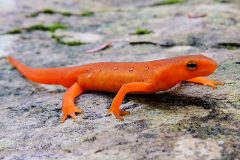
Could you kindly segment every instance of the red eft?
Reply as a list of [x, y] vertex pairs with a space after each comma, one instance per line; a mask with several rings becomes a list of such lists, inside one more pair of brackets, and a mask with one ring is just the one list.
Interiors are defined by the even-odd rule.
[[105, 62], [93, 63], [75, 67], [53, 68], [32, 68], [27, 66], [10, 56], [6, 58], [10, 63], [18, 69], [24, 76], [32, 81], [44, 84], [61, 85], [68, 88], [63, 97], [62, 106], [63, 115], [60, 122], [64, 122], [69, 115], [74, 119], [76, 119], [76, 113], [84, 112], [79, 108], [74, 105], [74, 99], [86, 91], [100, 91], [115, 92], [117, 93], [108, 112], [113, 113], [117, 119], [124, 120], [122, 116], [129, 114], [129, 112], [120, 110], [120, 106], [124, 98], [127, 93], [152, 93], [169, 89], [181, 82], [186, 81], [210, 86], [216, 89], [216, 85], [223, 85], [222, 83], [208, 79], [201, 76], [207, 76], [213, 73], [219, 65], [212, 59], [202, 55], [190, 55], [186, 56], [182, 56], [171, 58], [145, 62]]

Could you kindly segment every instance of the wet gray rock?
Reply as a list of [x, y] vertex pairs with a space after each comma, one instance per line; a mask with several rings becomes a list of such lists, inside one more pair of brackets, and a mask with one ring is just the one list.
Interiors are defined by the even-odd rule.
[[[240, 48], [240, 7], [238, 0], [181, 1], [181, 3], [163, 5], [163, 1], [150, 0], [130, 1], [105, 0], [80, 2], [76, 0], [49, 0], [41, 1], [19, 0], [0, 1], [0, 118], [0, 159], [159, 159], [240, 159], [240, 135], [239, 131], [240, 121]], [[30, 66], [37, 67], [55, 67], [72, 66], [101, 61], [145, 61], [189, 54], [200, 53], [213, 58], [219, 63], [219, 68], [210, 78], [226, 83], [214, 90], [209, 87], [186, 83], [181, 84], [168, 91], [150, 95], [127, 95], [121, 108], [131, 111], [130, 115], [125, 117], [125, 121], [119, 122], [113, 116], [109, 116], [107, 112], [115, 94], [100, 92], [85, 93], [76, 99], [76, 104], [84, 110], [84, 114], [79, 114], [76, 121], [69, 119], [64, 123], [60, 124], [61, 108], [61, 100], [65, 90], [62, 86], [50, 86], [33, 83], [27, 80], [8, 64], [5, 58], [8, 55], [12, 55]], [[111, 47], [94, 53], [87, 53], [89, 49], [97, 48], [106, 42], [111, 42]], [[82, 44], [82, 33], [89, 33], [100, 36]], [[62, 43], [55, 37], [60, 34], [60, 38], [68, 36], [67, 43]], [[138, 29], [151, 31], [147, 34], [136, 34]], [[188, 17], [195, 14], [206, 14], [206, 16], [195, 18]], [[58, 27], [62, 25], [67, 27]]]

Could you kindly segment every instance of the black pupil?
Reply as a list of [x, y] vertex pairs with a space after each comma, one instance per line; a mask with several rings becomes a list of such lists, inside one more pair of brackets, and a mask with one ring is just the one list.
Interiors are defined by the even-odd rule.
[[195, 63], [188, 63], [187, 66], [189, 68], [196, 68], [197, 66], [197, 64]]

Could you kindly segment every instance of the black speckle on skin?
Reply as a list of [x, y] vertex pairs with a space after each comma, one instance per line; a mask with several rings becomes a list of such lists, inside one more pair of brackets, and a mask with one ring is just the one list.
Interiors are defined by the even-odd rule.
[[233, 62], [236, 64], [240, 64], [240, 62]]

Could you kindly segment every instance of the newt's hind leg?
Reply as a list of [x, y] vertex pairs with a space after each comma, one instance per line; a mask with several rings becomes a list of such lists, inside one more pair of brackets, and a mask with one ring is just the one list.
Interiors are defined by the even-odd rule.
[[69, 88], [68, 88], [63, 97], [63, 104], [62, 109], [63, 115], [61, 119], [62, 124], [65, 120], [66, 120], [68, 116], [70, 116], [74, 119], [76, 119], [77, 118], [75, 113], [82, 113], [82, 110], [80, 108], [76, 107], [74, 103], [74, 99], [79, 95], [83, 93], [84, 91], [77, 82], [75, 83]]
[[120, 120], [124, 120], [124, 118], [122, 116], [129, 114], [129, 112], [120, 110], [120, 106], [126, 94], [130, 92], [147, 92], [151, 91], [151, 85], [149, 83], [139, 82], [134, 82], [132, 83], [128, 83], [123, 85], [120, 89], [115, 97], [109, 110], [109, 112], [112, 112], [114, 114], [116, 118]]
[[194, 78], [186, 80], [188, 82], [198, 83], [204, 85], [211, 86], [213, 88], [217, 88], [216, 84], [217, 85], [225, 85], [223, 83], [216, 81], [212, 80], [202, 77], [198, 77]]

